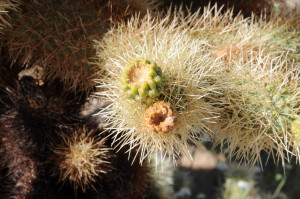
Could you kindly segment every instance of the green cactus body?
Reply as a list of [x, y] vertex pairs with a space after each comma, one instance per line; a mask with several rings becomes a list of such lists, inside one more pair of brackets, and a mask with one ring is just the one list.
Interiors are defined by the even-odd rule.
[[296, 139], [300, 139], [300, 119], [298, 118], [291, 122], [291, 132], [294, 136]]
[[293, 108], [295, 105], [291, 100], [291, 93], [289, 93], [287, 89], [283, 88], [277, 87], [271, 84], [267, 84], [267, 83], [262, 86], [257, 83], [246, 83], [245, 85], [247, 88], [245, 100], [246, 106], [245, 113], [253, 115], [257, 118], [261, 118], [260, 120], [264, 123], [263, 125], [270, 126], [269, 131], [274, 131], [274, 127], [277, 132], [285, 131], [290, 130], [290, 121], [294, 120], [293, 112]]
[[139, 101], [146, 101], [149, 97], [153, 99], [157, 97], [161, 94], [162, 90], [162, 74], [161, 70], [156, 63], [145, 59], [137, 59], [137, 60], [130, 62], [124, 70], [121, 79], [121, 87], [123, 91], [127, 93], [128, 98], [133, 98]]

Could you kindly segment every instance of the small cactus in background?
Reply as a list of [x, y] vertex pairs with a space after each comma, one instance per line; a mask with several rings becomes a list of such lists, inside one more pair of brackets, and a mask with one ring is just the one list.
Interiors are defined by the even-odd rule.
[[71, 135], [63, 135], [62, 138], [63, 143], [57, 146], [54, 146], [53, 149], [54, 154], [53, 158], [57, 167], [57, 171], [59, 171], [60, 181], [63, 182], [69, 181], [74, 187], [74, 190], [77, 190], [79, 186], [85, 192], [90, 185], [93, 189], [93, 183], [97, 182], [97, 178], [103, 177], [107, 172], [111, 170], [110, 166], [109, 157], [109, 148], [105, 146], [105, 139], [101, 139], [97, 138], [94, 132], [89, 130], [85, 127], [81, 128], [77, 128], [76, 132]]
[[257, 174], [254, 169], [249, 169], [251, 168], [244, 166], [246, 165], [229, 165], [229, 169], [225, 171], [224, 176], [225, 177], [225, 181], [222, 189], [221, 190], [221, 196], [217, 198], [228, 199], [261, 199], [260, 195], [259, 194], [259, 190], [256, 186], [256, 180], [255, 178]]
[[145, 101], [149, 97], [154, 99], [161, 94], [162, 90], [162, 73], [160, 69], [154, 61], [154, 63], [148, 60], [143, 59], [139, 59], [129, 63], [123, 72], [121, 79], [122, 87], [123, 91], [126, 92], [129, 98], [135, 98], [136, 100]]

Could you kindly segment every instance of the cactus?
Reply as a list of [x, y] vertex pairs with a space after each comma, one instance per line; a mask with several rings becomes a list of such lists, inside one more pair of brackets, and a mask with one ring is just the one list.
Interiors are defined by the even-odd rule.
[[[211, 76], [215, 77], [216, 83], [220, 88], [214, 93], [214, 97], [210, 97], [204, 101], [219, 105], [215, 106], [220, 109], [219, 125], [215, 125], [211, 130], [214, 131], [213, 138], [220, 144], [228, 143], [229, 155], [244, 159], [252, 163], [260, 162], [260, 152], [265, 151], [269, 154], [276, 150], [283, 161], [289, 154], [288, 147], [293, 148], [293, 155], [298, 156], [298, 146], [291, 134], [291, 123], [299, 113], [297, 101], [299, 97], [298, 91], [299, 83], [297, 79], [299, 75], [299, 27], [295, 21], [280, 17], [267, 20], [252, 16], [246, 19], [241, 15], [233, 16], [232, 9], [223, 13], [216, 5], [212, 7], [209, 6], [203, 10], [204, 14], [200, 14], [200, 11], [188, 15], [183, 18], [178, 17], [176, 12], [171, 15], [180, 19], [178, 25], [182, 30], [187, 32], [192, 38], [199, 39], [205, 38], [207, 51], [211, 53], [211, 58], [220, 62], [221, 72], [211, 71]], [[287, 88], [286, 93], [282, 92], [277, 93], [267, 88], [273, 85], [277, 89]], [[271, 97], [273, 101], [268, 100], [267, 96]], [[260, 86], [255, 85], [256, 80]], [[166, 94], [168, 89], [164, 88]]]
[[[114, 145], [121, 147], [129, 145], [130, 156], [132, 149], [137, 148], [137, 152], [141, 152], [140, 161], [153, 154], [163, 154], [161, 158], [169, 154], [174, 160], [181, 153], [189, 155], [186, 146], [189, 141], [201, 147], [200, 135], [211, 133], [207, 126], [213, 123], [218, 114], [208, 98], [218, 89], [209, 72], [222, 70], [218, 61], [211, 59], [211, 54], [206, 51], [206, 44], [205, 40], [193, 38], [186, 33], [187, 30], [181, 30], [173, 26], [165, 26], [163, 22], [171, 19], [169, 15], [153, 22], [150, 14], [142, 18], [134, 18], [126, 24], [124, 23], [107, 33], [103, 41], [98, 44], [98, 55], [101, 59], [98, 66], [105, 71], [106, 77], [98, 80], [100, 89], [97, 93], [99, 98], [110, 102], [109, 107], [100, 111], [99, 115], [107, 120], [107, 127], [115, 141]], [[140, 60], [140, 57], [153, 60], [161, 70], [163, 81], [161, 81], [160, 71], [157, 71], [156, 89], [161, 83], [162, 92], [154, 98], [144, 101], [129, 99], [127, 93], [119, 89], [123, 87], [132, 94], [132, 90], [137, 93], [138, 87], [132, 87], [129, 91], [129, 72], [137, 62], [132, 60]], [[135, 73], [143, 80], [153, 71], [140, 70]], [[174, 18], [172, 24], [176, 24], [179, 18]], [[145, 87], [151, 87], [148, 79]], [[100, 71], [99, 77], [103, 76], [103, 71]], [[126, 67], [127, 62], [133, 64]], [[137, 73], [143, 71], [143, 76]], [[141, 96], [145, 98], [146, 94]]]
[[214, 52], [216, 59], [224, 60], [226, 65], [232, 66], [237, 62], [241, 62], [245, 63], [272, 54], [274, 58], [283, 54], [284, 54], [291, 64], [296, 61], [299, 64], [299, 41], [300, 35], [299, 22], [299, 16], [293, 12], [290, 13], [291, 17], [287, 18], [282, 16], [272, 16], [267, 20], [254, 15], [250, 17], [246, 18], [242, 15], [234, 16], [233, 10], [228, 10], [222, 13], [222, 7], [218, 8], [216, 5], [205, 7], [201, 15], [199, 11], [193, 14], [188, 15], [186, 18], [190, 18], [190, 22], [185, 24], [183, 19], [182, 22], [182, 26], [184, 26], [188, 29], [190, 34], [195, 37], [206, 38], [209, 44], [208, 48]]
[[19, 10], [20, 2], [22, 1], [16, 0], [1, 0], [0, 3], [0, 34], [3, 33], [6, 27], [11, 27], [10, 20], [10, 12], [18, 12]]
[[59, 175], [59, 180], [62, 182], [69, 181], [74, 187], [75, 192], [80, 186], [84, 193], [89, 186], [95, 189], [92, 183], [96, 182], [98, 178], [103, 177], [104, 174], [111, 170], [110, 166], [109, 157], [109, 148], [105, 146], [105, 139], [98, 139], [93, 131], [88, 131], [87, 127], [83, 126], [82, 128], [78, 128], [71, 136], [63, 135], [62, 137], [63, 143], [57, 146], [52, 147], [54, 153], [53, 158], [55, 161]]
[[[19, 85], [0, 87], [1, 98], [0, 103], [0, 125], [2, 129], [0, 133], [0, 168], [1, 172], [0, 179], [0, 198], [21, 198], [25, 197], [32, 198], [93, 198], [97, 197], [102, 198], [134, 198], [138, 199], [150, 194], [150, 185], [151, 179], [148, 173], [148, 168], [145, 163], [142, 167], [138, 161], [129, 160], [125, 151], [129, 149], [125, 147], [123, 151], [110, 150], [105, 146], [111, 144], [112, 140], [104, 138], [105, 134], [98, 131], [97, 125], [92, 122], [87, 115], [85, 119], [80, 117], [81, 106], [76, 97], [69, 98], [55, 89], [54, 85], [47, 82], [41, 87], [32, 77], [24, 76], [19, 80]], [[59, 96], [49, 96], [51, 88], [55, 90], [54, 94]], [[32, 106], [32, 104], [40, 104], [44, 106]], [[47, 94], [43, 93], [44, 89], [48, 90]], [[28, 103], [31, 101], [36, 103]]]
[[[282, 161], [289, 156], [298, 156], [298, 151], [299, 146], [296, 142], [293, 131], [294, 127], [293, 122], [298, 118], [299, 112], [299, 81], [297, 75], [295, 76], [293, 71], [283, 72], [280, 68], [286, 65], [278, 58], [274, 60], [265, 59], [258, 69], [255, 63], [243, 65], [218, 79], [218, 81], [227, 82], [228, 86], [224, 87], [221, 95], [217, 96], [223, 103], [223, 112], [220, 118], [219, 124], [224, 124], [214, 136], [216, 143], [228, 144], [229, 157], [236, 155], [237, 158], [245, 159], [248, 163], [253, 164], [258, 163], [262, 164], [260, 156], [263, 151], [270, 155], [275, 150]], [[273, 66], [273, 71], [269, 69], [272, 63], [276, 63], [279, 65]], [[293, 153], [287, 153], [287, 148], [292, 148]], [[296, 66], [293, 70], [297, 71]]]
[[227, 169], [224, 173], [225, 181], [221, 191], [221, 197], [217, 197], [219, 198], [226, 199], [238, 199], [242, 198], [247, 199], [261, 198], [260, 195], [260, 191], [262, 191], [255, 186], [257, 182], [256, 181], [255, 182], [257, 173], [255, 173], [254, 169], [249, 168], [244, 165], [236, 165], [234, 164], [229, 166], [228, 171]]
[[299, 139], [300, 137], [300, 119], [298, 118], [294, 120], [291, 122], [291, 131], [293, 135], [293, 137], [294, 135], [296, 139]]
[[22, 121], [17, 109], [17, 108], [6, 106], [8, 107], [2, 108], [1, 107], [0, 124], [1, 129], [0, 134], [0, 157], [1, 165], [0, 163], [1, 178], [0, 195], [1, 198], [16, 198], [29, 197], [34, 190], [34, 181], [38, 178], [39, 174], [38, 167], [38, 158], [34, 155], [38, 151], [38, 147], [28, 130], [23, 127]]
[[145, 101], [149, 97], [153, 99], [160, 95], [162, 91], [162, 74], [160, 69], [155, 62], [153, 64], [152, 62], [144, 59], [139, 59], [134, 61], [130, 62], [123, 72], [121, 79], [122, 87], [123, 91], [126, 92], [129, 98], [135, 98], [136, 100]]
[[[233, 64], [238, 61], [244, 60], [244, 62], [256, 60], [254, 58], [267, 56], [267, 54], [271, 54], [275, 57], [285, 55], [290, 63], [297, 62], [299, 63], [299, 47], [300, 29], [290, 22], [285, 23], [278, 19], [273, 19], [270, 21], [266, 22], [261, 19], [253, 18], [241, 20], [240, 26], [236, 29], [234, 29], [234, 25], [228, 25], [227, 29], [232, 30], [223, 34], [225, 36], [215, 35], [208, 36], [212, 39], [213, 49], [216, 53], [216, 58]], [[249, 25], [246, 22], [251, 20], [253, 24]]]
[[100, 3], [96, 1], [83, 1], [77, 2], [69, 0], [65, 1], [60, 0], [55, 2], [51, 1], [37, 0], [39, 1], [29, 1], [23, 2], [21, 9], [22, 11], [11, 16], [11, 24], [12, 28], [6, 31], [0, 40], [4, 41], [9, 51], [9, 56], [12, 62], [16, 62], [24, 67], [34, 67], [36, 64], [43, 68], [45, 77], [49, 82], [58, 79], [64, 82], [66, 87], [76, 91], [83, 91], [88, 92], [95, 86], [94, 82], [90, 81], [96, 71], [91, 59], [95, 56], [95, 51], [93, 48], [93, 39], [100, 39], [107, 30], [111, 24], [110, 20], [115, 21], [125, 18], [138, 11], [131, 7], [127, 2], [135, 3], [140, 2], [141, 8], [147, 10], [148, 6], [153, 6], [150, 10], [158, 8], [154, 6], [156, 1], [149, 3], [143, 0], [126, 1], [101, 1]]
[[[246, 113], [252, 114], [255, 113], [259, 115], [267, 114], [265, 123], [270, 122], [275, 126], [273, 127], [280, 130], [287, 128], [289, 122], [295, 119], [292, 113], [293, 109], [295, 106], [294, 102], [291, 101], [292, 93], [290, 93], [284, 88], [272, 85], [265, 83], [263, 86], [256, 83], [255, 82], [253, 86], [245, 85], [248, 89], [248, 94], [250, 98], [246, 99], [250, 101], [246, 108]], [[257, 88], [261, 86], [263, 88]]]
[[[68, 103], [64, 102], [62, 107], [59, 100], [52, 96], [51, 98], [43, 93], [43, 89], [35, 83], [34, 77], [24, 76], [18, 81], [12, 81], [12, 86], [0, 87], [1, 98], [0, 103], [0, 127], [1, 125], [0, 138], [1, 142], [0, 153], [1, 165], [0, 163], [1, 177], [5, 176], [3, 184], [1, 181], [0, 191], [1, 198], [39, 198], [34, 194], [39, 194], [38, 186], [35, 182], [40, 182], [45, 185], [45, 175], [50, 184], [51, 178], [45, 170], [47, 165], [44, 161], [48, 161], [49, 149], [48, 144], [52, 141], [56, 140], [53, 132], [58, 129], [63, 130], [71, 127], [67, 125], [73, 122], [79, 111], [74, 110], [77, 105], [73, 106]], [[2, 195], [2, 190], [5, 186], [4, 195]], [[73, 111], [69, 110], [72, 106]], [[18, 82], [17, 86], [14, 82]]]

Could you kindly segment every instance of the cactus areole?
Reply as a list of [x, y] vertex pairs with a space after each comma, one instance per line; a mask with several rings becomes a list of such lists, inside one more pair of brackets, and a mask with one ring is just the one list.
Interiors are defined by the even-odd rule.
[[144, 120], [146, 127], [155, 132], [161, 134], [170, 132], [173, 129], [177, 122], [177, 115], [175, 110], [171, 107], [170, 103], [162, 101], [158, 101], [160, 102], [155, 103], [146, 109], [144, 116]]
[[156, 63], [145, 59], [137, 59], [137, 60], [130, 62], [125, 69], [122, 74], [121, 79], [122, 90], [127, 93], [128, 98], [133, 98], [139, 101], [145, 101], [149, 97], [153, 99], [160, 95], [162, 88], [162, 74], [161, 70]]

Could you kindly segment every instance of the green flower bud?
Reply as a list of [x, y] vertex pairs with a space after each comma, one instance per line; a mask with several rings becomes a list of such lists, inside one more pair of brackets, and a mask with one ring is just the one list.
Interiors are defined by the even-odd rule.
[[130, 62], [124, 70], [122, 75], [120, 79], [122, 84], [121, 85], [121, 89], [125, 92], [132, 92], [126, 94], [130, 98], [135, 98], [136, 100], [145, 102], [148, 97], [153, 99], [159, 96], [163, 87], [162, 86], [162, 75], [161, 70], [156, 63], [145, 59], [140, 59]]

